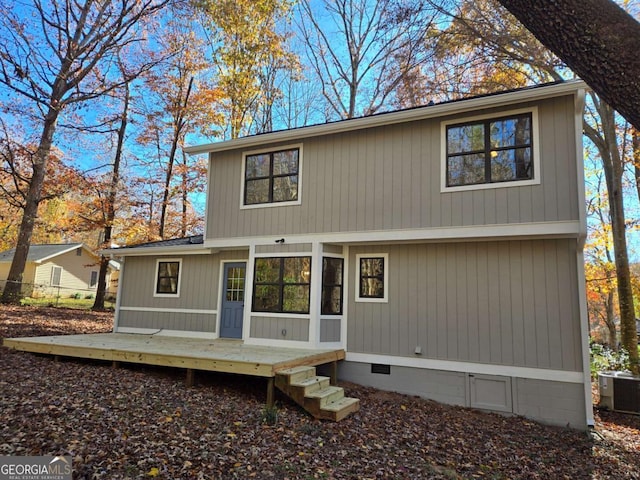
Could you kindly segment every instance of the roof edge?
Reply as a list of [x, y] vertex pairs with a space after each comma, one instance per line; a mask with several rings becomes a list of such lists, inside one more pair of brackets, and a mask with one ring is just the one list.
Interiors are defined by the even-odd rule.
[[221, 152], [234, 149], [254, 147], [277, 142], [284, 142], [325, 135], [339, 133], [426, 119], [492, 107], [499, 107], [519, 102], [544, 99], [570, 94], [586, 88], [586, 83], [581, 80], [570, 80], [570, 81], [538, 86], [474, 97], [428, 106], [419, 107], [369, 116], [272, 132], [218, 142], [209, 143], [184, 148], [186, 153], [193, 154]]
[[68, 244], [70, 247], [61, 251], [39, 259], [37, 260], [33, 260], [33, 263], [39, 264], [61, 255], [68, 253], [79, 248], [82, 248], [87, 251], [91, 253], [92, 255], [97, 256], [96, 253], [83, 243], [76, 243], [72, 244]]
[[161, 247], [155, 247], [151, 248], [147, 247], [134, 247], [107, 249], [100, 250], [100, 254], [107, 256], [121, 257], [132, 256], [155, 256], [181, 254], [190, 255], [216, 253], [212, 248], [206, 247], [202, 244], [195, 244], [193, 245], [180, 245]]

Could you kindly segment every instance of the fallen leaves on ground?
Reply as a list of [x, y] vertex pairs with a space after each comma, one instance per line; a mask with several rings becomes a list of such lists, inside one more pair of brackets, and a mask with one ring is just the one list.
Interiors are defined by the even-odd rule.
[[[80, 360], [55, 361], [50, 357], [18, 352], [2, 347], [0, 351], [0, 455], [69, 455], [73, 457], [74, 479], [231, 479], [235, 478], [278, 479], [475, 479], [640, 479], [640, 417], [596, 410], [596, 434], [590, 436], [577, 430], [546, 426], [524, 418], [487, 413], [351, 384], [343, 384], [347, 394], [361, 399], [361, 411], [338, 423], [316, 421], [281, 394], [278, 398], [278, 422], [271, 427], [263, 422], [266, 381], [258, 378], [197, 372], [197, 386], [185, 388], [183, 370], [126, 365], [115, 370], [110, 364]], [[0, 306], [0, 337], [106, 332], [111, 330], [112, 314], [53, 309]]]

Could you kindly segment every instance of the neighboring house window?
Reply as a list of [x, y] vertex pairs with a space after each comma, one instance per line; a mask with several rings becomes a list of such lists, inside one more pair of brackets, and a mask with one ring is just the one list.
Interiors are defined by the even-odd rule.
[[175, 297], [180, 295], [180, 283], [181, 263], [181, 259], [163, 259], [157, 261], [156, 270], [156, 277], [155, 296], [166, 296]]
[[90, 276], [90, 285], [89, 283], [90, 288], [93, 288], [97, 286], [98, 280], [98, 271], [91, 271]]
[[52, 268], [51, 283], [52, 286], [61, 286], [62, 267], [57, 266], [53, 266]]
[[78, 256], [82, 256], [82, 247], [78, 247], [76, 250], [76, 255]]
[[343, 288], [343, 266], [344, 262], [343, 258], [323, 257], [322, 286], [321, 309], [321, 315], [342, 315]]
[[530, 182], [534, 179], [536, 163], [534, 155], [535, 112], [525, 112], [494, 118], [487, 118], [446, 125], [446, 166], [445, 188], [483, 185], [488, 186], [511, 182]]
[[311, 266], [311, 257], [271, 257], [269, 258], [256, 258], [253, 295], [253, 312], [298, 313], [309, 313]]
[[243, 202], [245, 206], [265, 204], [271, 204], [289, 202], [297, 202], [299, 198], [300, 147], [268, 152], [246, 154], [244, 168], [244, 197]]
[[367, 302], [386, 302], [388, 297], [388, 254], [363, 254], [361, 255], [356, 255], [356, 262], [358, 270], [357, 282], [358, 280], [356, 301]]

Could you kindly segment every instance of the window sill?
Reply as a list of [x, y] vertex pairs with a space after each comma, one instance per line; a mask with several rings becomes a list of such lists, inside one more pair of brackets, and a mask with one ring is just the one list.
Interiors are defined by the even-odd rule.
[[448, 193], [468, 191], [481, 190], [496, 189], [517, 187], [539, 185], [541, 183], [539, 179], [533, 179], [531, 180], [514, 181], [466, 185], [449, 187], [442, 185], [441, 188], [441, 193]]
[[249, 209], [264, 208], [279, 207], [290, 206], [301, 205], [301, 201], [300, 200], [296, 201], [280, 202], [266, 203], [246, 205], [241, 205], [240, 208], [242, 210]]

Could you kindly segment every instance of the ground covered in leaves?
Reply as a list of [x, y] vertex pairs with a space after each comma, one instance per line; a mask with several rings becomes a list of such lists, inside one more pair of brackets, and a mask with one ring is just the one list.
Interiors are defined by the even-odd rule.
[[[73, 457], [74, 479], [118, 479], [133, 478], [192, 479], [270, 478], [279, 479], [369, 479], [380, 478], [407, 479], [431, 478], [438, 479], [536, 479], [640, 479], [640, 417], [596, 411], [596, 432], [590, 436], [580, 431], [546, 426], [521, 418], [485, 413], [349, 384], [344, 385], [347, 394], [361, 399], [361, 411], [338, 423], [316, 421], [283, 396], [278, 396], [278, 421], [273, 425], [265, 424], [265, 380], [247, 377], [198, 373], [196, 387], [184, 387], [184, 371], [128, 365], [115, 370], [109, 364], [76, 360], [54, 361], [49, 357], [13, 351], [0, 347], [0, 455], [69, 455]], [[54, 309], [0, 306], [0, 337], [109, 332], [113, 314]]]

